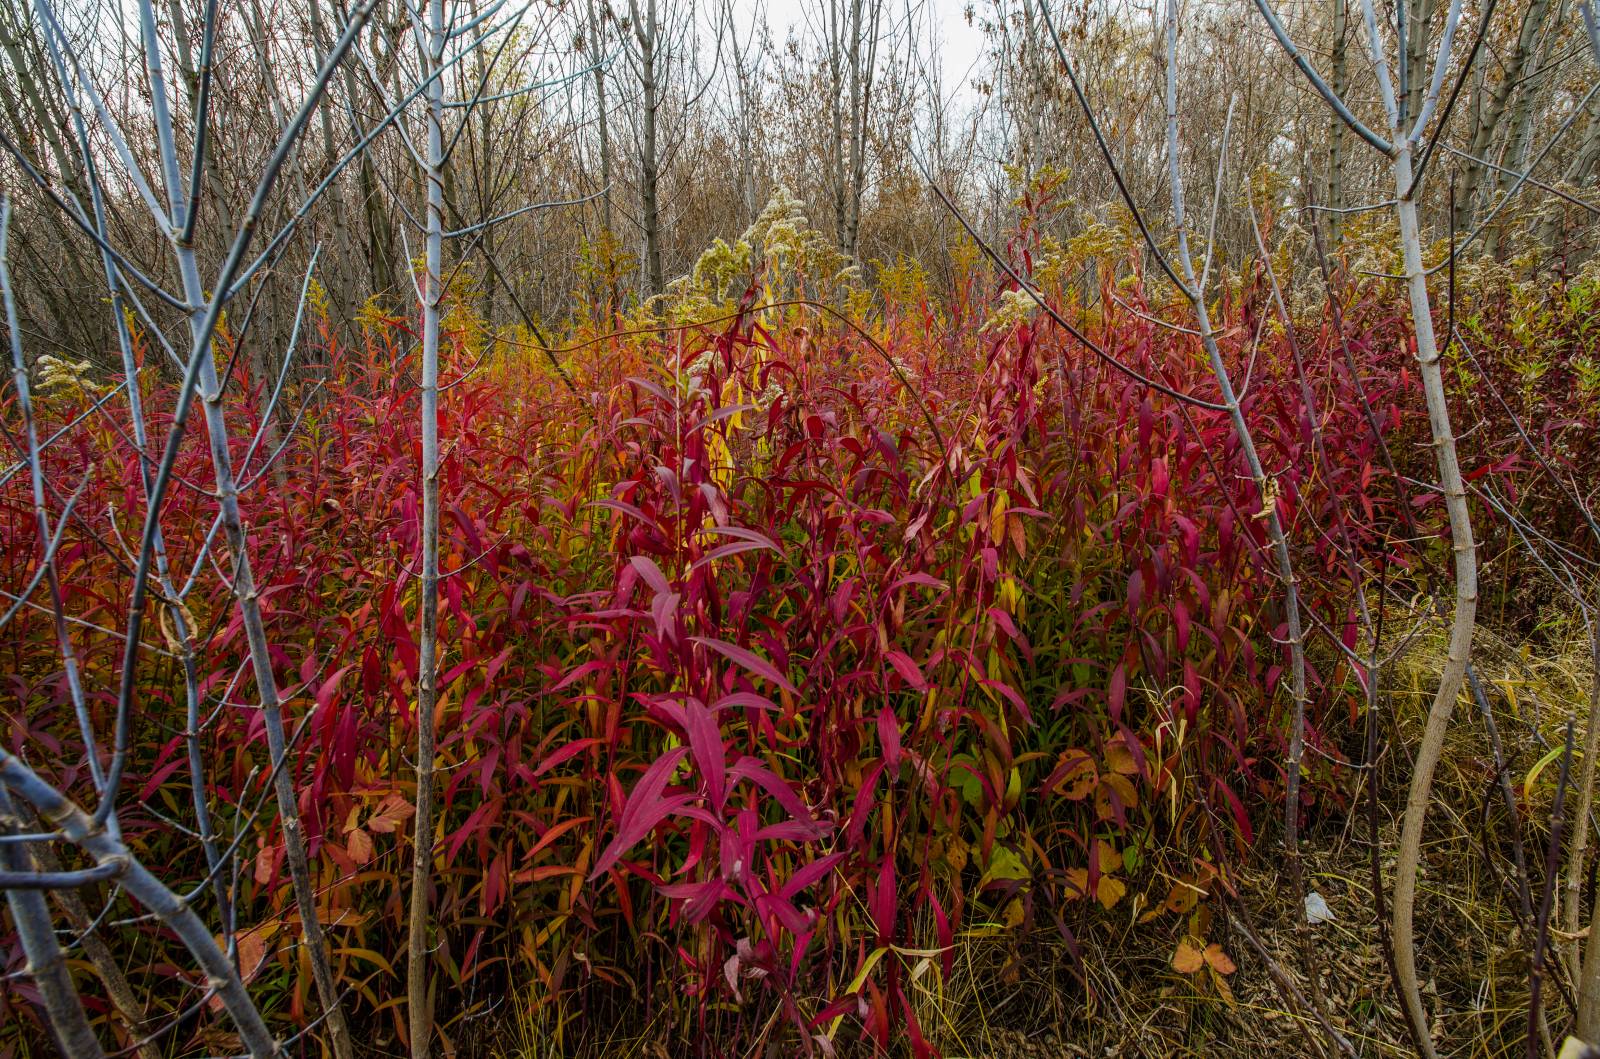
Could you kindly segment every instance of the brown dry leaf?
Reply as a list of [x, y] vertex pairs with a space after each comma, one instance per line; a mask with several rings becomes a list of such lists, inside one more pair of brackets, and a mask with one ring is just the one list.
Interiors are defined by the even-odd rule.
[[969, 844], [958, 834], [952, 833], [947, 840], [944, 852], [944, 858], [947, 864], [956, 872], [960, 872], [966, 867], [969, 856]]
[[1224, 977], [1213, 968], [1209, 973], [1213, 984], [1222, 1000], [1230, 1007], [1235, 1007], [1237, 1002], [1232, 991]]
[[1186, 937], [1178, 945], [1171, 962], [1172, 967], [1180, 973], [1193, 974], [1201, 970], [1205, 965], [1204, 955], [1200, 947], [1191, 939]]
[[1251, 517], [1256, 520], [1264, 520], [1270, 517], [1275, 511], [1280, 491], [1276, 477], [1267, 477], [1261, 489], [1263, 495], [1261, 509]]

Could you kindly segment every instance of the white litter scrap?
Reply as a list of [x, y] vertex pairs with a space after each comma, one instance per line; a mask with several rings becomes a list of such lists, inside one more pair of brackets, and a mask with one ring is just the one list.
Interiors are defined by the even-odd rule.
[[1335, 917], [1325, 898], [1318, 891], [1310, 891], [1305, 898], [1305, 911], [1307, 922], [1314, 925], [1333, 921]]

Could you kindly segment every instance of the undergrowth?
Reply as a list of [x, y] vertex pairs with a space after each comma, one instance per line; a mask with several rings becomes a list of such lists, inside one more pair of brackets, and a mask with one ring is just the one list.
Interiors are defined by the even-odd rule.
[[[654, 1054], [868, 1053], [979, 1054], [1004, 1029], [1127, 1015], [1153, 997], [1152, 1034], [1187, 1011], [1165, 1054], [1182, 1054], [1252, 1004], [1276, 1012], [1288, 1041], [1303, 1041], [1237, 926], [1252, 908], [1272, 919], [1289, 712], [1281, 591], [1262, 553], [1266, 523], [1224, 412], [1167, 399], [1090, 353], [959, 247], [964, 284], [941, 295], [906, 261], [876, 293], [859, 288], [781, 202], [735, 247], [722, 246], [665, 302], [624, 317], [591, 312], [558, 351], [483, 325], [462, 289], [449, 319], [441, 409], [443, 529], [435, 973], [442, 1035], [462, 1054]], [[285, 446], [235, 452], [276, 672], [296, 739], [292, 764], [337, 971], [374, 1053], [404, 1050], [402, 963], [417, 666], [418, 445], [412, 321], [371, 308], [352, 338], [324, 317], [278, 420]], [[1363, 769], [1364, 680], [1343, 649], [1361, 650], [1352, 568], [1424, 598], [1443, 553], [1437, 499], [1390, 473], [1427, 481], [1426, 428], [1402, 311], [1392, 292], [1353, 283], [1340, 289], [1341, 331], [1320, 296], [1298, 298], [1297, 347], [1316, 404], [1308, 408], [1262, 272], [1243, 266], [1214, 314], [1291, 543], [1314, 642], [1303, 805], [1312, 842], [1329, 842], [1319, 878], [1348, 924], [1371, 919], [1370, 881], [1360, 882], [1363, 784], [1400, 766], [1405, 720], [1378, 770]], [[1488, 377], [1520, 408], [1542, 407], [1551, 452], [1572, 467], [1594, 455], [1593, 327], [1577, 326], [1597, 287], [1584, 276], [1557, 290], [1515, 285], [1452, 306], [1481, 368], [1455, 374], [1469, 476], [1529, 511], [1563, 502], [1526, 460]], [[250, 855], [237, 886], [238, 955], [258, 1004], [287, 1033], [314, 1017], [278, 826], [259, 816], [267, 752], [220, 552], [185, 614], [204, 664], [206, 786], [223, 833], [242, 828]], [[65, 365], [40, 386], [45, 429], [88, 417], [45, 454], [53, 482], [84, 483], [58, 558], [86, 686], [115, 688], [128, 530], [143, 518], [139, 468], [109, 386]], [[1026, 224], [1009, 248], [1056, 306], [1125, 366], [1204, 402], [1215, 390], [1196, 338], [1166, 326], [1182, 303], [1107, 245], [1055, 246]], [[172, 620], [166, 614], [140, 656], [129, 842], [176, 885], [200, 879]], [[23, 607], [7, 631], [7, 745], [69, 791], [89, 785], [48, 615]], [[202, 438], [189, 438], [163, 525], [174, 570], [188, 571], [213, 522]], [[198, 984], [164, 936], [140, 925], [140, 959], [128, 972], [156, 1023], [193, 1003]], [[11, 472], [0, 495], [5, 584], [27, 583], [36, 547], [24, 477]], [[1538, 581], [1501, 566], [1500, 623], [1537, 641]], [[269, 389], [224, 335], [235, 420], [256, 428]], [[27, 983], [13, 980], [0, 998], [12, 1053], [40, 1034]], [[227, 1048], [226, 1026], [205, 1008], [183, 1021], [173, 1051]], [[173, 385], [145, 346], [144, 407], [160, 410]], [[1476, 739], [1460, 752], [1463, 788], [1483, 780]], [[1521, 808], [1534, 821], [1550, 776], [1532, 776]], [[1426, 673], [1424, 641], [1399, 672]], [[115, 704], [90, 700], [102, 726]]]

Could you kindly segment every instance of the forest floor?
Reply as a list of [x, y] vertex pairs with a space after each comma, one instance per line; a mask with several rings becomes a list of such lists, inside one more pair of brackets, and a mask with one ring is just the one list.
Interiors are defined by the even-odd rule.
[[[1378, 778], [1378, 849], [1396, 849], [1405, 787], [1426, 706], [1425, 695], [1439, 646], [1422, 636], [1394, 669], [1386, 694], [1397, 720], [1377, 769], [1360, 773], [1339, 810], [1328, 810], [1302, 843], [1305, 888], [1321, 896], [1332, 918], [1309, 924], [1274, 835], [1261, 835], [1247, 865], [1233, 873], [1234, 898], [1220, 902], [1215, 934], [1236, 967], [1229, 975], [1175, 973], [1171, 937], [1129, 917], [1117, 932], [1076, 940], [1078, 958], [1049, 921], [1024, 936], [1009, 932], [961, 939], [952, 972], [937, 991], [924, 991], [919, 1019], [945, 1059], [1158, 1059], [1349, 1055], [1387, 1059], [1415, 1055], [1394, 990], [1384, 947], [1388, 909], [1374, 901], [1369, 778]], [[1580, 644], [1510, 642], [1486, 632], [1480, 639], [1478, 671], [1492, 701], [1517, 813], [1526, 876], [1516, 870], [1517, 844], [1482, 712], [1465, 696], [1459, 706], [1435, 792], [1426, 838], [1417, 927], [1423, 994], [1440, 1054], [1477, 1057], [1526, 1055], [1532, 943], [1524, 908], [1538, 908], [1549, 834], [1549, 787], [1553, 748], [1560, 748], [1567, 715], [1583, 702], [1594, 675]], [[1571, 1009], [1572, 974], [1558, 964], [1545, 979], [1546, 1032], [1558, 1035]], [[653, 1035], [622, 1045], [613, 1041], [594, 1055], [679, 1059], [669, 1041]], [[1557, 959], [1568, 958], [1577, 945], [1557, 931], [1550, 935]], [[506, 1053], [529, 1059], [569, 1053], [515, 1046]], [[793, 1040], [768, 1049], [765, 1059], [798, 1054]], [[1379, 864], [1386, 892], [1393, 887], [1391, 853]], [[1335, 1027], [1350, 1049], [1334, 1044], [1327, 1027]], [[841, 1042], [838, 1055], [852, 1059], [857, 1051]]]
[[[1398, 723], [1376, 768], [1355, 782], [1343, 817], [1308, 834], [1301, 849], [1307, 889], [1322, 896], [1333, 918], [1310, 925], [1280, 855], [1261, 854], [1276, 837], [1263, 837], [1249, 865], [1234, 874], [1238, 899], [1227, 903], [1231, 920], [1218, 933], [1238, 967], [1231, 975], [1174, 975], [1169, 941], [1135, 930], [1084, 949], [1090, 991], [1073, 974], [1071, 957], [1052, 930], [1020, 959], [972, 957], [973, 972], [951, 984], [942, 1024], [955, 1030], [942, 1045], [946, 1056], [1005, 1058], [1067, 1056], [1132, 1058], [1336, 1055], [1318, 1010], [1361, 1057], [1402, 1057], [1416, 1054], [1391, 979], [1382, 930], [1389, 909], [1374, 902], [1369, 779], [1378, 776], [1378, 849], [1395, 850], [1411, 749], [1419, 741], [1429, 674], [1437, 671], [1439, 645], [1421, 637], [1395, 670], [1388, 694]], [[1546, 635], [1512, 642], [1485, 631], [1479, 636], [1477, 670], [1492, 706], [1518, 819], [1513, 829], [1483, 712], [1468, 696], [1459, 704], [1438, 780], [1426, 837], [1417, 926], [1423, 997], [1441, 1056], [1527, 1055], [1532, 923], [1541, 899], [1549, 837], [1550, 799], [1533, 781], [1550, 782], [1568, 716], [1583, 714], [1595, 674], [1583, 646]], [[1580, 945], [1551, 919], [1555, 962], [1544, 980], [1545, 1025], [1536, 1032], [1555, 1043], [1572, 1008], [1573, 974], [1565, 965]], [[1379, 866], [1386, 890], [1392, 889], [1393, 855], [1386, 851]]]

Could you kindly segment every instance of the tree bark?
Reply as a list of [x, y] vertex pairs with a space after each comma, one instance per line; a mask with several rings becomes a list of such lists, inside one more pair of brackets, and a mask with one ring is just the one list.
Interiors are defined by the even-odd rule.
[[640, 187], [647, 287], [647, 293], [654, 298], [666, 292], [660, 242], [659, 181], [659, 161], [657, 144], [658, 118], [660, 103], [657, 76], [657, 50], [659, 42], [657, 15], [657, 0], [648, 0], [642, 21], [637, 0], [629, 0], [639, 52], [639, 74], [643, 99], [642, 130], [640, 149]]
[[1393, 915], [1393, 946], [1405, 1005], [1426, 1059], [1435, 1055], [1418, 985], [1414, 933], [1414, 911], [1423, 832], [1433, 775], [1441, 755], [1447, 730], [1471, 655], [1478, 592], [1476, 554], [1464, 484], [1459, 465], [1431, 313], [1415, 201], [1405, 197], [1412, 189], [1412, 145], [1403, 142], [1393, 158], [1397, 217], [1409, 300], [1416, 340], [1416, 356], [1428, 411], [1430, 429], [1450, 528], [1456, 586], [1447, 657], [1429, 712], [1413, 769], [1397, 857]]
[[[427, 206], [421, 378], [421, 595], [419, 612], [416, 787], [412, 885], [409, 913], [408, 970], [408, 1010], [413, 1059], [429, 1059], [433, 1027], [428, 968], [430, 961], [430, 893], [433, 881], [436, 656], [439, 568], [439, 508], [438, 389], [441, 314], [444, 296], [442, 268], [445, 194], [442, 78], [433, 77], [427, 90], [428, 115], [425, 172]], [[431, 75], [442, 68], [447, 35], [443, 0], [429, 0], [429, 47], [425, 71]]]

